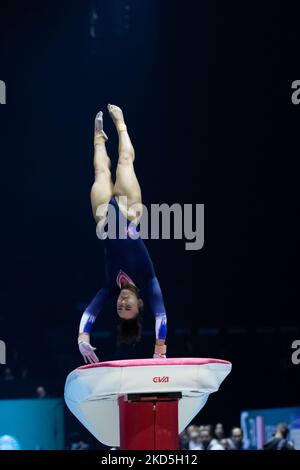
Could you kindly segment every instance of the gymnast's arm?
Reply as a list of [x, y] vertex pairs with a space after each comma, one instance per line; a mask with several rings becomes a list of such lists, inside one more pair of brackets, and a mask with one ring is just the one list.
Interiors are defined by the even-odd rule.
[[154, 358], [162, 357], [166, 357], [166, 344], [165, 344], [167, 332], [167, 317], [166, 313], [162, 294], [160, 286], [157, 278], [153, 277], [148, 283], [147, 290], [148, 298], [150, 306], [155, 318], [155, 327], [156, 339], [154, 353]]
[[104, 287], [100, 289], [96, 295], [87, 307], [82, 315], [80, 323], [78, 341], [79, 349], [86, 363], [88, 362], [92, 363], [99, 362], [98, 358], [94, 352], [95, 348], [91, 346], [90, 341], [90, 334], [93, 324], [100, 312], [102, 312], [104, 305], [106, 301], [109, 297], [111, 292], [108, 287]]

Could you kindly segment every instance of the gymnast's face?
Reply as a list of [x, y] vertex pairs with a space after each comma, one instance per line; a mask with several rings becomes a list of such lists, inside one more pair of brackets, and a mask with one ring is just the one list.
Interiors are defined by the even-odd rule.
[[140, 308], [142, 304], [142, 300], [138, 298], [136, 294], [132, 291], [128, 289], [123, 288], [120, 293], [117, 300], [117, 312], [121, 319], [127, 320], [134, 319], [138, 314]]

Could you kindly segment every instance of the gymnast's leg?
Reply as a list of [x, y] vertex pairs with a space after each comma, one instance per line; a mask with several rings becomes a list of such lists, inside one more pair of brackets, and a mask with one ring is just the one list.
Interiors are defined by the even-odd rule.
[[94, 148], [94, 163], [95, 179], [91, 191], [91, 202], [93, 214], [96, 222], [99, 223], [102, 218], [104, 219], [106, 215], [105, 206], [106, 208], [113, 194], [113, 183], [111, 179], [111, 174], [110, 170], [111, 164], [110, 160], [107, 154], [105, 144], [107, 137], [103, 129], [103, 113], [100, 111], [97, 115], [95, 121]]
[[[135, 152], [129, 136], [122, 111], [119, 107], [112, 105], [108, 105], [108, 110], [112, 118], [117, 130], [119, 139], [119, 157], [116, 172], [116, 182], [114, 186], [114, 193], [117, 197], [119, 202], [120, 210], [125, 213], [128, 219], [131, 220], [142, 215], [142, 198], [140, 186], [134, 170]], [[127, 196], [127, 208], [122, 205], [122, 198], [120, 196]], [[134, 210], [128, 212], [128, 209], [132, 208], [134, 204]]]

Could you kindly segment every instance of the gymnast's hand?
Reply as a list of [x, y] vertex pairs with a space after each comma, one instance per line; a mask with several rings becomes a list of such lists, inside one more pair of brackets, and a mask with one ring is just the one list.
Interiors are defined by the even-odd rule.
[[89, 341], [89, 335], [84, 333], [79, 335], [78, 340], [78, 344], [80, 352], [82, 355], [84, 359], [85, 363], [95, 363], [99, 362], [99, 358], [97, 356], [94, 352], [96, 348], [91, 345]]
[[166, 345], [160, 341], [155, 344], [155, 348], [153, 358], [156, 359], [162, 358], [166, 358]]

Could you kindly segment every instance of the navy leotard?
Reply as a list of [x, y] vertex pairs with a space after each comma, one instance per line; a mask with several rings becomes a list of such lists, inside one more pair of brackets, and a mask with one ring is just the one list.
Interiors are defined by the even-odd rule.
[[[167, 331], [167, 318], [162, 294], [158, 280], [156, 276], [150, 256], [144, 242], [139, 235], [138, 227], [128, 221], [119, 208], [117, 200], [114, 196], [110, 201], [111, 209], [114, 208], [116, 219], [116, 229], [117, 237], [107, 237], [104, 241], [105, 263], [105, 276], [106, 280], [105, 285], [101, 288], [85, 310], [82, 316], [80, 324], [80, 333], [90, 333], [93, 324], [96, 318], [103, 310], [104, 305], [107, 299], [114, 295], [118, 295], [123, 284], [128, 282], [133, 284], [140, 290], [140, 294], [143, 299], [147, 298], [152, 312], [155, 317], [155, 323], [156, 339], [160, 339], [165, 340]], [[120, 227], [123, 232], [124, 238], [120, 238], [119, 231]]]

